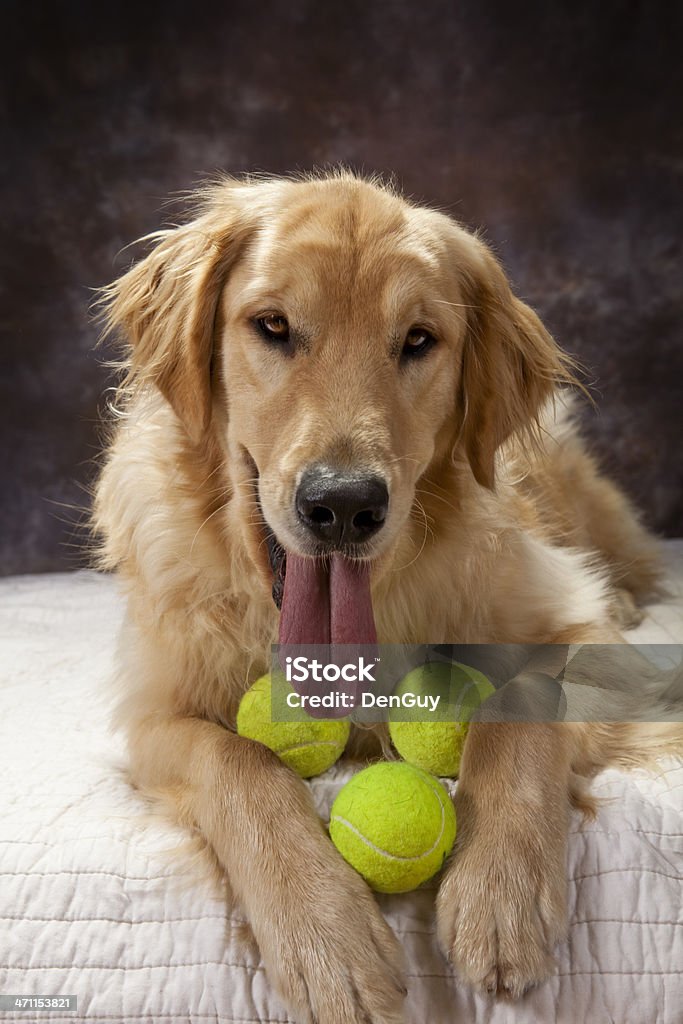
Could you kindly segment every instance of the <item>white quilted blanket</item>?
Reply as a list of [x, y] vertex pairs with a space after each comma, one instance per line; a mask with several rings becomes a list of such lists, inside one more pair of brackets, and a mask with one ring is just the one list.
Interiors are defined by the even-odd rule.
[[[0, 994], [77, 995], [76, 1014], [1, 1011], [0, 1021], [86, 1020], [131, 1023], [136, 1021], [246, 1024], [286, 1022], [291, 1019], [268, 984], [257, 953], [245, 942], [239, 919], [207, 885], [182, 874], [182, 860], [175, 856], [184, 834], [166, 824], [144, 818], [144, 805], [124, 781], [121, 743], [107, 732], [107, 681], [122, 607], [114, 581], [85, 572], [68, 575], [10, 578], [0, 584]], [[573, 822], [569, 852], [570, 939], [560, 950], [558, 975], [519, 1004], [495, 1003], [457, 984], [434, 942], [433, 887], [410, 895], [381, 898], [381, 905], [407, 950], [409, 962], [408, 1019], [414, 1024], [527, 1024], [531, 1021], [594, 1024], [676, 1024], [683, 1022], [683, 767], [672, 762], [656, 777], [610, 771], [599, 777], [594, 788], [606, 800], [595, 823]], [[656, 606], [636, 635], [643, 643], [683, 641], [683, 542], [668, 548], [678, 593], [672, 604]], [[316, 800], [323, 815], [345, 777], [339, 768], [313, 781]]]

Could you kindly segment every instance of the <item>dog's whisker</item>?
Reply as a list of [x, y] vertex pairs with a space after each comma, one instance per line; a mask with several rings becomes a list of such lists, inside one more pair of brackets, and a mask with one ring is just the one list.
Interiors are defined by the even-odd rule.
[[422, 517], [423, 533], [422, 542], [419, 549], [413, 559], [407, 563], [396, 568], [394, 572], [400, 572], [412, 565], [420, 557], [429, 537], [435, 541], [435, 535], [428, 523], [434, 521], [427, 514], [421, 502], [416, 497], [414, 505], [409, 514], [409, 518], [416, 522], [420, 522], [414, 516], [414, 511], [419, 511]]
[[425, 547], [429, 535], [431, 534], [432, 538], [434, 537], [433, 531], [431, 531], [428, 525], [426, 516], [425, 514], [424, 525], [424, 530], [422, 542], [420, 547], [413, 559], [406, 563], [396, 568], [393, 572], [399, 572], [408, 568], [417, 561]]
[[417, 498], [415, 498], [414, 503], [418, 508], [425, 520], [428, 520], [433, 522], [433, 518], [428, 516], [424, 507], [423, 503]]
[[442, 496], [432, 492], [428, 489], [422, 488], [417, 488], [415, 493], [423, 494], [441, 502], [456, 513], [460, 510], [455, 505]]
[[462, 303], [457, 303], [442, 299], [434, 299], [433, 302], [456, 308], [474, 309], [477, 310], [481, 309], [481, 307], [477, 305]]
[[267, 545], [269, 539], [269, 535], [267, 533], [267, 535], [263, 537], [259, 544], [257, 548], [257, 551], [260, 555], [261, 549], [264, 545]]
[[205, 519], [201, 524], [195, 533], [190, 546], [188, 557], [191, 561], [195, 543], [201, 531], [208, 523], [215, 516], [226, 509], [230, 503], [230, 499], [224, 503], [220, 505], [208, 516]]
[[422, 460], [419, 459], [410, 455], [399, 455], [401, 456], [396, 456], [388, 460], [388, 465], [392, 465], [398, 462], [405, 461], [411, 461], [419, 464]]
[[214, 487], [207, 487], [207, 484], [213, 475], [214, 476], [224, 468], [219, 464], [214, 467], [206, 478], [198, 484], [194, 494], [199, 494], [200, 491], [207, 494], [218, 494], [219, 490], [226, 490], [227, 488], [224, 483]]

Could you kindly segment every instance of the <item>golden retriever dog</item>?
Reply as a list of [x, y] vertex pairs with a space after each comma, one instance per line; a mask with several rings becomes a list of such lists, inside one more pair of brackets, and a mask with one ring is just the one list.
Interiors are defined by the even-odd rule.
[[[102, 538], [102, 564], [124, 579], [129, 609], [120, 646], [121, 702], [117, 720], [127, 731], [132, 782], [204, 837], [249, 920], [271, 980], [301, 1019], [326, 1024], [401, 1022], [404, 993], [401, 950], [365, 882], [337, 854], [313, 808], [306, 784], [265, 747], [235, 734], [239, 696], [270, 664], [271, 643], [356, 641], [557, 644], [614, 641], [658, 580], [657, 548], [623, 495], [599, 471], [576, 431], [566, 397], [572, 367], [530, 307], [514, 295], [502, 267], [485, 244], [444, 214], [407, 202], [390, 187], [343, 172], [296, 179], [223, 180], [200, 191], [188, 222], [153, 236], [151, 252], [104, 292], [105, 316], [127, 343], [120, 415], [96, 490], [94, 525]], [[436, 909], [439, 941], [461, 980], [516, 997], [553, 970], [553, 948], [565, 931], [565, 855], [571, 802], [583, 802], [578, 777], [673, 749], [678, 738], [666, 726], [476, 723], [469, 729], [457, 791], [458, 841], [442, 876]], [[382, 728], [355, 730], [359, 757], [381, 755]]]

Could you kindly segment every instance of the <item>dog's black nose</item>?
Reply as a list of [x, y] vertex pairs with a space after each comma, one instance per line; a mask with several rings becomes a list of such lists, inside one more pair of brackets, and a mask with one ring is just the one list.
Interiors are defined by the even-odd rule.
[[386, 482], [380, 477], [356, 472], [338, 470], [321, 465], [312, 467], [304, 473], [297, 489], [295, 503], [300, 520], [316, 538], [336, 548], [344, 544], [358, 544], [370, 539], [383, 525], [387, 514], [389, 499]]

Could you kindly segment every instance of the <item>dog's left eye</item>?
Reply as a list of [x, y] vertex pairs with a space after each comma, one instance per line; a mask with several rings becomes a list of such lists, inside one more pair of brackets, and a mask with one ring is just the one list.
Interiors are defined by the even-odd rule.
[[404, 342], [401, 355], [405, 359], [412, 359], [422, 357], [436, 344], [436, 340], [430, 332], [422, 328], [412, 328], [408, 333]]
[[266, 314], [268, 315], [256, 318], [256, 323], [259, 329], [266, 339], [274, 342], [285, 343], [289, 341], [289, 324], [287, 318], [279, 314]]

